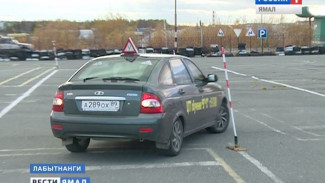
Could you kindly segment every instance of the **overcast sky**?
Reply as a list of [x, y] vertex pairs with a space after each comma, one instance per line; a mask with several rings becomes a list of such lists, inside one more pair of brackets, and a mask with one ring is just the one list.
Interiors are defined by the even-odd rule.
[[[0, 0], [0, 21], [10, 21], [51, 20], [62, 19], [80, 21], [91, 20], [106, 17], [109, 13], [118, 14], [130, 20], [143, 19], [166, 19], [168, 23], [174, 24], [174, 0], [57, 0], [53, 1], [45, 0]], [[216, 16], [216, 21], [223, 23], [232, 23], [238, 18], [245, 19], [249, 22], [260, 21], [260, 15], [255, 15], [255, 0], [177, 0], [178, 24], [194, 24], [201, 20], [206, 24], [212, 23], [212, 12], [214, 9]], [[309, 6], [312, 14], [319, 15], [325, 15], [325, 0], [303, 0], [303, 5]], [[285, 21], [290, 22], [297, 20], [296, 16], [290, 15], [285, 15]], [[271, 16], [264, 16], [266, 21]], [[278, 20], [280, 16], [272, 16]]]

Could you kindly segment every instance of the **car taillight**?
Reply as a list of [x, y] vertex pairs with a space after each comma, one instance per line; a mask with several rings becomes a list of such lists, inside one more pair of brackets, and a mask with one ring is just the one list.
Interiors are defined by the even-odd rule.
[[159, 99], [156, 95], [148, 93], [143, 93], [142, 96], [141, 101], [141, 105], [140, 112], [143, 113], [162, 113], [164, 112], [163, 107]]
[[58, 91], [55, 95], [54, 100], [53, 98], [53, 103], [52, 110], [56, 112], [63, 112], [64, 110], [64, 93], [62, 91]]
[[62, 130], [63, 129], [62, 125], [52, 125], [52, 128], [55, 130]]

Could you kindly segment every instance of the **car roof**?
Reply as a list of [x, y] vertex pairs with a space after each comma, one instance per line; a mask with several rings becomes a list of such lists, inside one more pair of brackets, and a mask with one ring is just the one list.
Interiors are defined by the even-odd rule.
[[[187, 58], [187, 57], [179, 55], [163, 54], [157, 54], [153, 53], [149, 54], [144, 54], [140, 53], [139, 55], [138, 53], [139, 57], [152, 58]], [[122, 56], [122, 54], [118, 55], [115, 55], [103, 56], [92, 59], [94, 60], [106, 58], [118, 58]]]

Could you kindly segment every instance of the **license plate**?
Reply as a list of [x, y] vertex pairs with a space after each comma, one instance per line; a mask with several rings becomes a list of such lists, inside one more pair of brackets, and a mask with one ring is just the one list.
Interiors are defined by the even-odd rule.
[[82, 105], [81, 107], [83, 111], [111, 111], [115, 112], [119, 110], [120, 106], [120, 102], [118, 101], [82, 101]]

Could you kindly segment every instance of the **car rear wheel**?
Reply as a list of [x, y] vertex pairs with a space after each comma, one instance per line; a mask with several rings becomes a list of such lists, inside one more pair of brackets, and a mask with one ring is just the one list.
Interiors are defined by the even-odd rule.
[[223, 133], [227, 128], [229, 124], [229, 110], [226, 104], [222, 104], [219, 109], [218, 115], [217, 119], [216, 124], [210, 127], [206, 128], [207, 131], [211, 133]]
[[84, 139], [79, 139], [74, 137], [73, 139], [73, 143], [65, 146], [68, 151], [73, 152], [82, 152], [86, 151], [88, 147], [90, 142], [90, 138]]
[[173, 126], [169, 141], [167, 144], [167, 149], [162, 149], [158, 148], [161, 153], [170, 156], [175, 156], [179, 154], [181, 150], [183, 142], [183, 125], [181, 120], [177, 119], [173, 124]]

